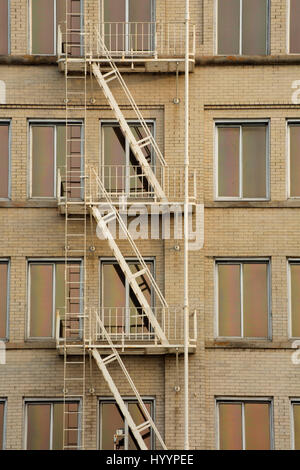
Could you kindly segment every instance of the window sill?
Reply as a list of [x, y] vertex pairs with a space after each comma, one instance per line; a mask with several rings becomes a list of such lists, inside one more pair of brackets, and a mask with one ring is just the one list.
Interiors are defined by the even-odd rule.
[[195, 65], [206, 66], [227, 66], [260, 65], [279, 65], [300, 64], [300, 54], [291, 54], [283, 53], [285, 54], [272, 55], [268, 54], [264, 55], [209, 55], [203, 55], [197, 54], [195, 60]]
[[34, 200], [30, 199], [30, 200], [19, 201], [5, 200], [0, 200], [0, 208], [52, 208], [57, 208], [57, 200], [52, 199], [46, 200]]
[[273, 341], [269, 339], [257, 339], [253, 340], [249, 339], [223, 339], [209, 340], [205, 341], [205, 349], [294, 349], [292, 346], [293, 340]]
[[56, 349], [56, 344], [55, 340], [34, 340], [30, 339], [23, 342], [10, 342], [6, 343], [6, 350], [11, 350], [30, 349]]
[[205, 207], [208, 208], [300, 208], [300, 198], [296, 199], [291, 199], [279, 201], [263, 200], [253, 200], [249, 201], [241, 200], [225, 200], [209, 201], [205, 202]]

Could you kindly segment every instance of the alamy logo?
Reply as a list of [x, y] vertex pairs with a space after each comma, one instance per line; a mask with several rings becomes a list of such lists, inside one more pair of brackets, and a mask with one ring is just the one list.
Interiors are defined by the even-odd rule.
[[[124, 199], [119, 201], [119, 212], [122, 225], [126, 228], [133, 240], [161, 240], [170, 240], [168, 239], [181, 240], [184, 238], [184, 208], [178, 204], [172, 206], [164, 205], [156, 205], [148, 206], [141, 204], [135, 204], [129, 207], [125, 211]], [[189, 251], [194, 251], [202, 249], [204, 244], [204, 204], [198, 204], [194, 206], [189, 205], [188, 212], [188, 245]], [[127, 235], [122, 228], [117, 222], [115, 218], [106, 222], [110, 235], [114, 239], [126, 239]], [[98, 239], [104, 240], [107, 236], [102, 229], [104, 223], [99, 222], [96, 229]], [[103, 207], [98, 211], [103, 218], [110, 210]]]
[[6, 363], [6, 346], [4, 341], [0, 341], [0, 365], [5, 365]]
[[0, 104], [6, 104], [6, 86], [4, 81], [2, 80], [0, 80]]
[[292, 355], [292, 361], [294, 365], [300, 365], [300, 340], [297, 340], [292, 343], [292, 348], [297, 349]]

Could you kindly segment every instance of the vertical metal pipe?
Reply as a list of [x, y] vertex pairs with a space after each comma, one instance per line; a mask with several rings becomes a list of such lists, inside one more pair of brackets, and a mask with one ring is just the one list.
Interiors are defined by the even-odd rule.
[[184, 214], [184, 449], [189, 451], [189, 366], [188, 362], [189, 323], [189, 300], [188, 277], [188, 241], [189, 229], [188, 225], [189, 195], [189, 183], [188, 179], [189, 169], [189, 23], [190, 19], [189, 10], [189, 0], [185, 0], [185, 5], [185, 138], [184, 147], [185, 189]]

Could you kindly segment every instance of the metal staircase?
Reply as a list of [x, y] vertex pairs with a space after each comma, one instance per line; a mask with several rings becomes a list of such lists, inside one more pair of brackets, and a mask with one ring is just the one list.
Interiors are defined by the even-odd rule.
[[[144, 173], [149, 183], [153, 188], [155, 195], [159, 200], [166, 201], [166, 196], [153, 171], [149, 163], [149, 158], [143, 154], [142, 149], [148, 146], [152, 147], [159, 162], [163, 167], [167, 166], [166, 162], [148, 126], [141, 113], [118, 68], [115, 64], [111, 55], [105, 44], [103, 39], [98, 31], [96, 31], [99, 48], [104, 52], [110, 68], [110, 71], [103, 74], [100, 69], [99, 63], [93, 63], [91, 67], [92, 71], [108, 102], [117, 120], [124, 135], [128, 139], [132, 152], [141, 166]], [[137, 120], [146, 137], [141, 136], [141, 140], [136, 139], [121, 110], [113, 94], [108, 85], [108, 83], [115, 79], [118, 81], [132, 109], [136, 113]]]

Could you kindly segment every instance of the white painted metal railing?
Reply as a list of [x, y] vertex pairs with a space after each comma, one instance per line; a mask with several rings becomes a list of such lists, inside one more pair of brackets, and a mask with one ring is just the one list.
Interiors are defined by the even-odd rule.
[[[143, 169], [140, 165], [101, 165], [100, 169], [90, 168], [89, 182], [90, 186], [89, 195], [91, 201], [96, 202], [104, 198], [99, 185], [93, 184], [94, 174], [98, 174], [102, 181], [104, 188], [111, 198], [127, 197], [129, 199], [147, 199], [151, 200], [155, 199], [155, 194]], [[181, 202], [184, 197], [184, 165], [174, 165], [166, 167], [160, 166], [152, 167], [153, 172], [164, 192], [169, 202]], [[197, 201], [197, 169], [189, 169], [189, 197], [191, 203]]]
[[[161, 347], [161, 343], [152, 329], [147, 316], [144, 312], [142, 308], [126, 307], [103, 307], [99, 309], [95, 308], [89, 308], [89, 322], [90, 340], [93, 345], [100, 343], [105, 339], [99, 326], [98, 319], [99, 317], [107, 333], [115, 345], [125, 345], [129, 340], [141, 344], [148, 342]], [[152, 308], [154, 314], [170, 344], [183, 345], [184, 320], [183, 307], [160, 307]], [[190, 319], [191, 317], [189, 341], [191, 346], [195, 345], [197, 340], [197, 311], [191, 308]]]
[[[97, 34], [101, 35], [103, 42], [109, 51], [111, 56], [116, 59], [128, 57], [132, 59], [137, 58], [154, 59], [183, 59], [185, 52], [185, 22], [154, 22], [103, 22], [99, 24], [94, 28], [87, 24], [85, 31], [78, 33], [78, 29], [74, 30], [74, 34], [80, 35], [82, 42], [80, 48], [82, 56], [89, 55], [94, 58], [101, 57], [106, 60], [104, 48], [97, 42]], [[65, 24], [58, 25], [57, 40], [57, 54], [59, 57], [65, 54], [64, 45], [67, 41], [65, 29]], [[189, 57], [194, 59], [196, 44], [196, 26], [194, 25], [191, 29], [189, 41]], [[68, 28], [68, 34], [72, 34], [72, 30]]]

